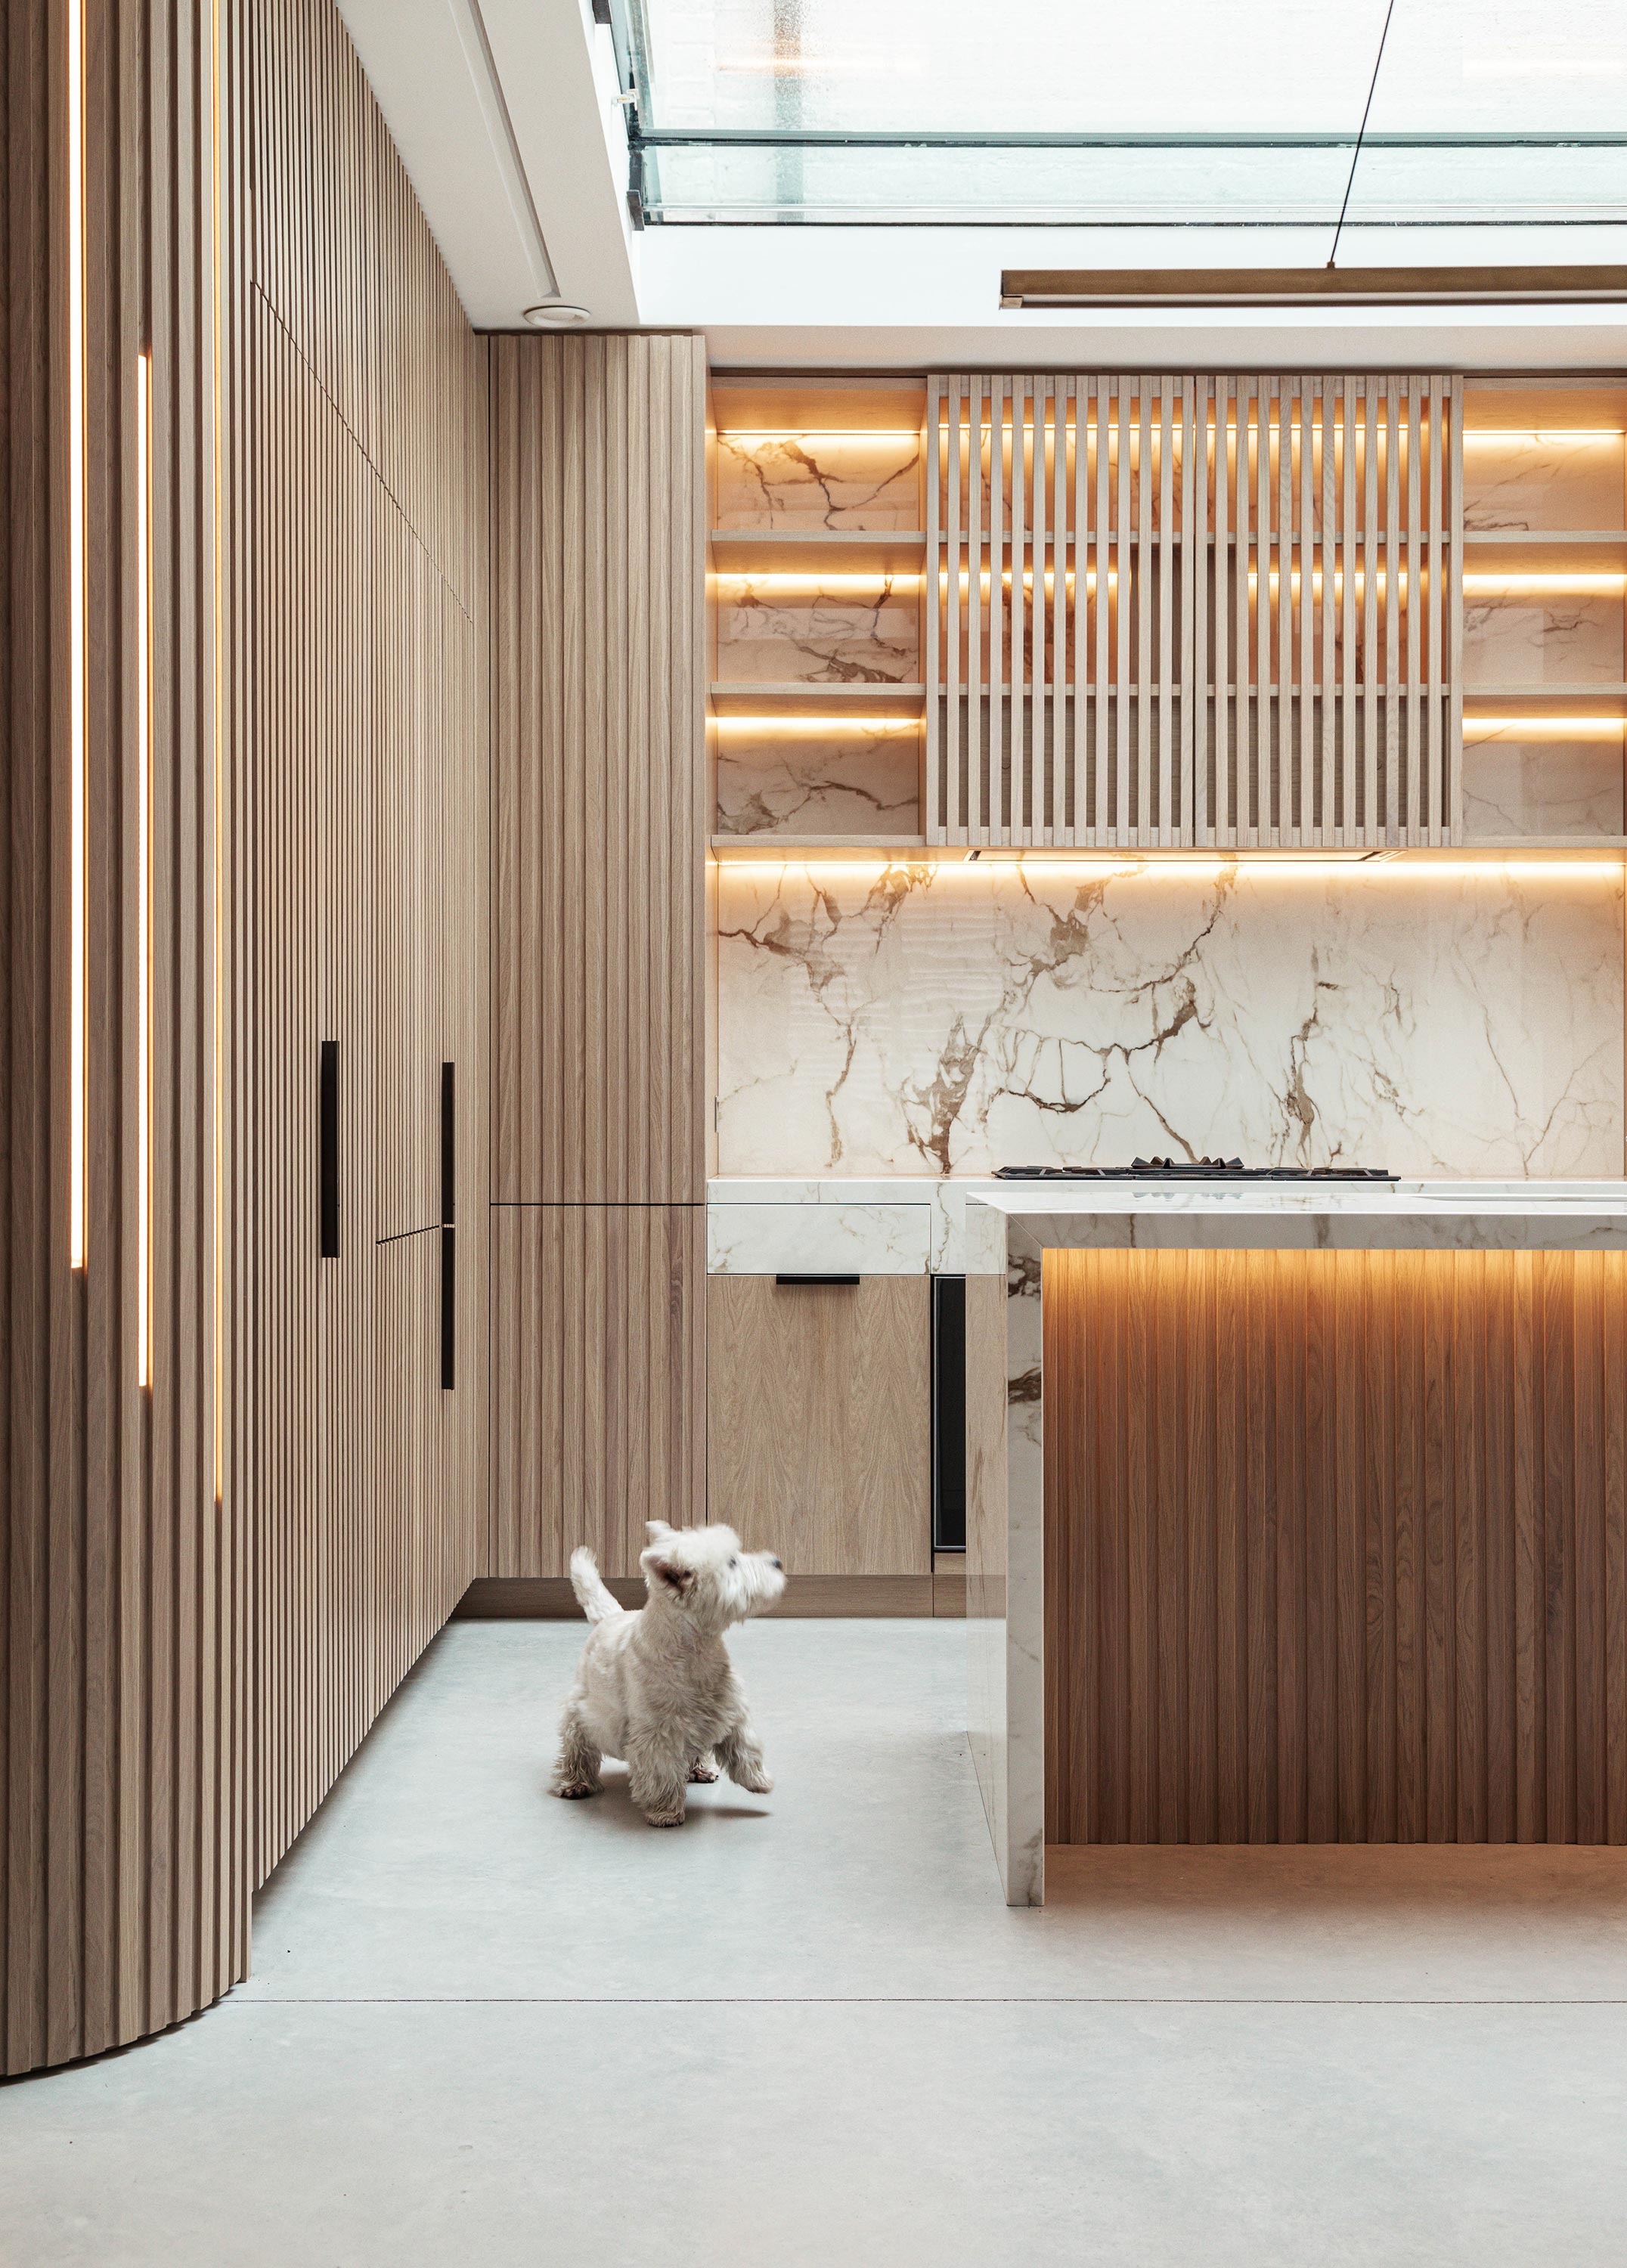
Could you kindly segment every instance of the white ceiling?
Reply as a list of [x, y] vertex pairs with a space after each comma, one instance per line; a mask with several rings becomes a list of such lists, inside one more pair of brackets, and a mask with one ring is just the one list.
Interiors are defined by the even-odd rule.
[[[1097, 313], [998, 310], [1000, 269], [1165, 265], [1172, 260], [1167, 232], [976, 227], [657, 227], [636, 233], [628, 217], [626, 146], [608, 31], [593, 24], [589, 0], [337, 0], [471, 320], [478, 328], [517, 328], [526, 306], [554, 295], [587, 306], [594, 327], [701, 328], [715, 364], [759, 368], [917, 368], [931, 366], [1283, 366], [1616, 367], [1627, 359], [1627, 309], [1454, 309], [1445, 321], [1412, 310]], [[1541, 241], [1522, 231], [1517, 251], [1484, 229], [1450, 234], [1347, 231], [1340, 253], [1346, 266], [1541, 258]], [[1321, 265], [1326, 243], [1303, 230], [1182, 231], [1180, 265]], [[1552, 257], [1627, 263], [1627, 229], [1589, 229], [1584, 252], [1569, 232], [1554, 232]]]

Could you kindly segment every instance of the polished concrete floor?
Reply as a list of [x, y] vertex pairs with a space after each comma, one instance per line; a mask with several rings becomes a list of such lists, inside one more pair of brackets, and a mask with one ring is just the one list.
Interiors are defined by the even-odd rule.
[[733, 1646], [779, 1785], [767, 1800], [699, 1788], [683, 1831], [651, 1831], [630, 1810], [620, 1775], [597, 1803], [563, 1805], [545, 1794], [553, 1719], [580, 1636], [573, 1625], [455, 1624], [430, 1653], [255, 1909], [254, 1975], [222, 2006], [162, 2039], [81, 2067], [0, 2087], [0, 2261], [7, 2268], [405, 2268], [467, 2262], [474, 2268], [906, 2268], [1081, 2261], [1130, 2268], [1321, 2268], [1321, 2264], [1614, 2268], [1627, 2257], [1627, 1853], [1520, 1851], [1120, 1852], [1053, 1853], [1050, 1904], [1041, 1913], [1005, 1910], [963, 1740], [963, 1632], [953, 1623], [784, 1623], [738, 1632]]

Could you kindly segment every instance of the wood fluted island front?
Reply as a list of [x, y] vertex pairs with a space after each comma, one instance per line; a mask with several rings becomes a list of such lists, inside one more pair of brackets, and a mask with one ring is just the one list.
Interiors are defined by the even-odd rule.
[[1070, 1191], [1024, 1184], [967, 1200], [969, 1701], [972, 1748], [1009, 1902], [1042, 1903], [1046, 1843], [1627, 1842], [1627, 1193], [1594, 1184], [1122, 1185]]

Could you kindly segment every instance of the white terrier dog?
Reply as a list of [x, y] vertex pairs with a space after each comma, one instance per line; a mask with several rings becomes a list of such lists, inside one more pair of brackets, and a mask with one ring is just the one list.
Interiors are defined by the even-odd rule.
[[649, 1599], [643, 1609], [624, 1611], [602, 1582], [591, 1550], [580, 1546], [571, 1557], [571, 1582], [593, 1628], [563, 1717], [552, 1792], [566, 1799], [600, 1793], [600, 1765], [605, 1753], [628, 1762], [631, 1796], [652, 1826], [675, 1826], [684, 1822], [687, 1783], [716, 1780], [711, 1757], [742, 1790], [767, 1794], [772, 1786], [721, 1636], [729, 1626], [771, 1608], [784, 1594], [786, 1580], [778, 1557], [742, 1551], [738, 1534], [725, 1525], [680, 1531], [652, 1520], [640, 1563]]

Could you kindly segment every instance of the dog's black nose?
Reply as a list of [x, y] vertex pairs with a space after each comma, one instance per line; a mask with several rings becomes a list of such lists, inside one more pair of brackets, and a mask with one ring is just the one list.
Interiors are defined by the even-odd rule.
[[771, 1556], [769, 1564], [776, 1569], [783, 1571], [783, 1564], [779, 1557]]

